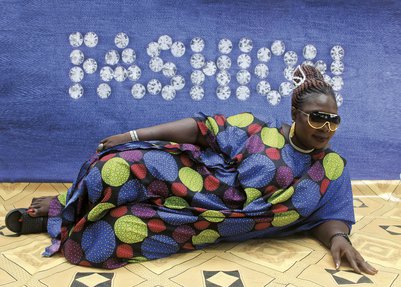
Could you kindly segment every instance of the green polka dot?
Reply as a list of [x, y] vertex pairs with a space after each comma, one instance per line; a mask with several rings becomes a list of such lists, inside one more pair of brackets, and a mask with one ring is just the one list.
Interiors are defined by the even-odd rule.
[[211, 117], [207, 117], [206, 125], [211, 132], [215, 135], [219, 132], [219, 128], [218, 125], [214, 119], [214, 118]]
[[108, 210], [114, 208], [115, 206], [114, 204], [110, 203], [99, 203], [89, 212], [88, 216], [88, 220], [91, 221], [96, 221], [102, 218]]
[[323, 165], [327, 179], [334, 180], [338, 178], [342, 175], [344, 168], [344, 162], [340, 156], [338, 154], [334, 153], [329, 153], [324, 157], [323, 161]]
[[285, 142], [284, 136], [275, 128], [272, 128], [264, 127], [261, 132], [261, 138], [264, 144], [271, 147], [277, 148], [281, 148], [284, 146]]
[[295, 210], [291, 210], [291, 211], [284, 212], [275, 214], [272, 223], [273, 226], [278, 227], [284, 226], [289, 224], [292, 223], [298, 219], [299, 219], [300, 215]]
[[204, 230], [200, 233], [198, 235], [192, 236], [192, 242], [194, 245], [198, 245], [210, 243], [214, 243], [220, 236], [218, 232], [215, 231], [210, 229], [205, 229], [207, 230]]
[[123, 185], [127, 180], [130, 174], [130, 167], [129, 165], [124, 159], [120, 158], [112, 158], [107, 161], [104, 165], [101, 172], [102, 176], [102, 178], [106, 184], [116, 187]]
[[258, 189], [252, 188], [245, 188], [245, 192], [247, 197], [246, 201], [244, 205], [244, 207], [248, 205], [255, 200], [261, 197], [262, 195], [262, 194]]
[[241, 128], [249, 126], [254, 120], [254, 116], [252, 114], [248, 113], [244, 113], [232, 116], [231, 116], [227, 118], [227, 122], [232, 126], [236, 126]]
[[148, 236], [148, 232], [147, 225], [139, 218], [135, 216], [130, 215], [126, 215], [119, 218], [115, 223], [114, 227], [115, 233], [118, 239], [125, 243], [131, 244], [141, 242]]
[[188, 167], [184, 167], [179, 170], [179, 178], [184, 185], [189, 189], [192, 191], [197, 192], [201, 191], [203, 186], [203, 179], [201, 175], [196, 171]]
[[141, 256], [138, 256], [131, 259], [128, 259], [128, 262], [131, 263], [136, 263], [148, 261], [149, 260], [145, 257]]
[[282, 189], [278, 190], [272, 194], [268, 200], [268, 202], [274, 205], [275, 204], [284, 202], [289, 199], [293, 195], [294, 191], [294, 189], [292, 186], [287, 189]]
[[188, 202], [184, 199], [180, 197], [175, 196], [171, 196], [166, 199], [164, 203], [164, 206], [172, 209], [183, 209], [189, 206]]
[[57, 198], [61, 205], [65, 206], [66, 204], [66, 200], [67, 192], [65, 192], [59, 195], [58, 196]]
[[211, 222], [220, 222], [224, 221], [225, 217], [221, 212], [213, 210], [208, 210], [204, 212], [200, 215], [208, 221]]

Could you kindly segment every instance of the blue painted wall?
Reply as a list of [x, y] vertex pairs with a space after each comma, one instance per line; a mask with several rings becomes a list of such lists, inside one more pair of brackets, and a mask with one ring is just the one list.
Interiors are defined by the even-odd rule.
[[[341, 92], [345, 100], [340, 110], [344, 120], [333, 141], [333, 145], [348, 161], [353, 179], [398, 179], [401, 171], [401, 114], [400, 110], [401, 46], [401, 1], [159, 1], [38, 1], [1, 1], [2, 16], [0, 20], [0, 181], [73, 181], [81, 164], [93, 153], [99, 140], [107, 136], [141, 127], [190, 116], [197, 111], [231, 114], [243, 111], [250, 111], [262, 118], [273, 116], [282, 121], [289, 121], [290, 97], [284, 98], [275, 108], [253, 90], [258, 82], [254, 76], [250, 85], [252, 92], [251, 98], [243, 102], [235, 98], [234, 93], [238, 85], [235, 80], [236, 67], [235, 60], [240, 52], [237, 46], [230, 55], [233, 61], [231, 86], [234, 94], [226, 101], [218, 100], [215, 95], [216, 82], [214, 78], [207, 78], [204, 86], [206, 94], [202, 101], [196, 102], [189, 98], [191, 68], [188, 61], [191, 55], [189, 44], [193, 37], [202, 37], [206, 43], [204, 54], [207, 58], [215, 60], [219, 55], [217, 44], [221, 38], [230, 38], [235, 45], [241, 37], [250, 37], [254, 43], [254, 48], [250, 54], [254, 61], [252, 67], [257, 63], [256, 52], [262, 46], [270, 47], [274, 39], [281, 39], [287, 44], [287, 50], [294, 50], [301, 56], [304, 45], [312, 42], [318, 49], [318, 58], [330, 64], [330, 47], [340, 43], [345, 49], [345, 72], [343, 76], [345, 85]], [[111, 82], [112, 94], [106, 101], [96, 95], [96, 87], [101, 81], [99, 74], [86, 75], [82, 83], [85, 90], [84, 96], [78, 100], [71, 99], [67, 93], [71, 83], [68, 73], [71, 66], [69, 55], [73, 49], [69, 44], [68, 35], [76, 31], [83, 33], [94, 31], [101, 37], [96, 48], [80, 47], [86, 56], [96, 59], [101, 68], [104, 64], [104, 54], [115, 47], [113, 41], [117, 32], [126, 32], [130, 38], [130, 47], [136, 51], [138, 64], [143, 73], [139, 82], [145, 85], [150, 78], [158, 78], [166, 85], [168, 80], [148, 69], [149, 56], [145, 53], [147, 44], [164, 34], [185, 43], [187, 51], [183, 57], [175, 58], [169, 53], [162, 54], [163, 60], [173, 60], [188, 83], [173, 101], [165, 101], [159, 96], [146, 95], [142, 100], [134, 100], [130, 94], [131, 82]], [[284, 79], [281, 72], [285, 66], [281, 57], [275, 57], [268, 63], [271, 71], [268, 79], [275, 90]]]

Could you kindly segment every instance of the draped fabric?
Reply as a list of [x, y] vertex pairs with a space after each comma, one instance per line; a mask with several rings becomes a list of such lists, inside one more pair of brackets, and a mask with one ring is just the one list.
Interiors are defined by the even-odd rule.
[[273, 122], [265, 123], [249, 112], [227, 117], [222, 115], [208, 116], [200, 113], [195, 116], [201, 134], [209, 143], [205, 149], [195, 145], [156, 141], [148, 142], [133, 142], [118, 146], [95, 155], [83, 165], [77, 179], [67, 193], [53, 200], [49, 212], [48, 231], [54, 243], [44, 253], [48, 256], [60, 250], [70, 263], [105, 268], [116, 268], [128, 263], [165, 257], [175, 253], [202, 248], [210, 244], [225, 241], [239, 241], [251, 238], [288, 235], [307, 230], [327, 220], [341, 220], [351, 227], [354, 221], [351, 186], [345, 160], [332, 150], [319, 150], [309, 154], [303, 154], [293, 149], [284, 135], [281, 127]]

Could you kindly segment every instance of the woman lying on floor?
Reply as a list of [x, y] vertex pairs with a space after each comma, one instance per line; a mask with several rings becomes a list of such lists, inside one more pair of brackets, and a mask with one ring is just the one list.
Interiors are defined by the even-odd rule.
[[348, 237], [354, 218], [351, 184], [345, 160], [327, 146], [340, 123], [334, 93], [330, 85], [325, 83], [321, 74], [313, 66], [301, 66], [296, 69], [294, 76], [295, 86], [292, 97], [292, 125], [263, 122], [248, 112], [227, 117], [222, 115], [208, 116], [201, 114], [194, 117], [109, 137], [101, 141], [97, 154], [83, 165], [76, 180], [66, 194], [55, 197], [34, 199], [29, 209], [14, 210], [7, 215], [6, 222], [9, 229], [20, 234], [47, 231], [52, 238], [52, 245], [46, 249], [45, 255], [49, 256], [59, 251], [73, 264], [106, 268], [116, 268], [129, 263], [165, 257], [177, 253], [201, 248], [221, 241], [241, 241], [253, 238], [285, 236], [309, 230], [331, 251], [336, 268], [340, 266], [341, 258], [346, 259], [355, 271], [374, 274], [378, 271], [367, 263], [352, 245]]

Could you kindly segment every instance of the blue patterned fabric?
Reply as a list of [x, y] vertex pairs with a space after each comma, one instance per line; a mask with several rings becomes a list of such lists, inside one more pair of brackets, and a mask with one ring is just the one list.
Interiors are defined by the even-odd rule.
[[[271, 106], [265, 98], [255, 93], [256, 77], [252, 74], [250, 99], [242, 102], [235, 98], [237, 64], [236, 59], [240, 53], [238, 42], [243, 36], [252, 39], [255, 47], [249, 54], [253, 60], [250, 72], [255, 68], [257, 49], [263, 46], [269, 47], [274, 40], [281, 39], [287, 44], [287, 50], [294, 50], [301, 56], [303, 46], [312, 42], [318, 49], [318, 58], [330, 64], [330, 48], [338, 43], [345, 48], [344, 88], [340, 91], [345, 100], [339, 111], [344, 121], [333, 140], [333, 147], [349, 160], [348, 168], [353, 179], [398, 179], [400, 174], [401, 148], [400, 138], [401, 120], [398, 83], [401, 76], [399, 50], [401, 38], [396, 35], [401, 30], [399, 17], [401, 6], [399, 1], [326, 1], [223, 1], [119, 1], [115, 0], [93, 1], [2, 1], [2, 15], [0, 25], [0, 181], [72, 181], [75, 177], [81, 161], [91, 155], [102, 138], [133, 129], [191, 116], [195, 112], [234, 114], [249, 110], [262, 119], [273, 117], [286, 122], [290, 121], [290, 97], [283, 97], [279, 105]], [[147, 44], [166, 34], [185, 43], [187, 50], [183, 57], [177, 58], [166, 52], [162, 59], [174, 62], [187, 83], [173, 101], [165, 101], [159, 96], [146, 95], [142, 100], [134, 100], [130, 94], [132, 82], [111, 82], [112, 95], [104, 100], [97, 97], [96, 88], [101, 82], [99, 70], [104, 64], [104, 54], [111, 49], [115, 49], [114, 38], [118, 32], [125, 32], [130, 38], [129, 47], [134, 48], [137, 54], [136, 63], [143, 69], [139, 83], [146, 84], [150, 79], [161, 77], [148, 69], [149, 58], [146, 52]], [[189, 98], [191, 69], [189, 61], [192, 54], [189, 44], [193, 37], [203, 37], [206, 45], [203, 53], [207, 59], [216, 60], [218, 56], [217, 43], [222, 37], [233, 40], [231, 79], [232, 96], [226, 101], [217, 100], [215, 93], [217, 83], [214, 77], [205, 77], [205, 97], [199, 103]], [[67, 36], [76, 31], [83, 33], [94, 31], [99, 35], [99, 44], [96, 48], [81, 47], [86, 56], [98, 60], [98, 71], [94, 74], [85, 76], [83, 80], [84, 96], [74, 101], [67, 92], [71, 84], [68, 74], [72, 65], [69, 58], [72, 49]], [[285, 66], [282, 57], [273, 57], [269, 64], [270, 74], [267, 79], [275, 90], [284, 79], [282, 72]], [[161, 78], [164, 86], [169, 80]]]
[[[350, 180], [344, 159], [330, 149], [316, 151], [303, 155], [304, 160], [283, 160], [283, 151], [296, 159], [299, 152], [292, 148], [280, 127], [271, 127], [248, 112], [228, 117], [222, 115], [208, 116], [200, 114], [195, 117], [202, 136], [209, 143], [204, 149], [194, 145], [155, 141], [151, 142], [136, 142], [117, 146], [94, 156], [81, 169], [82, 178], [78, 177], [65, 196], [61, 195], [52, 201], [49, 214], [48, 229], [54, 243], [46, 250], [45, 255], [50, 256], [60, 249], [68, 261], [74, 264], [105, 268], [116, 268], [131, 262], [139, 262], [168, 256], [175, 253], [199, 249], [211, 244], [226, 241], [242, 241], [250, 238], [287, 235], [308, 230], [328, 220], [340, 220], [350, 228], [355, 221]], [[296, 177], [294, 170], [301, 170]], [[216, 158], [222, 159], [216, 166]], [[103, 186], [99, 190], [98, 181]], [[232, 147], [238, 147], [234, 153]]]

